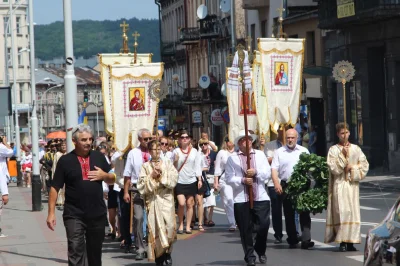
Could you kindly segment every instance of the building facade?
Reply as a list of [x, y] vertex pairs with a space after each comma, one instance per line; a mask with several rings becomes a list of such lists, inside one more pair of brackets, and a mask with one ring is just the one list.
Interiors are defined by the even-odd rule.
[[330, 106], [328, 118], [331, 128], [338, 121], [343, 121], [343, 102], [346, 101], [347, 120], [350, 125], [351, 135], [351, 141], [360, 145], [368, 158], [371, 168], [393, 171], [399, 171], [400, 167], [397, 162], [400, 157], [398, 141], [400, 137], [400, 108], [397, 100], [400, 89], [400, 33], [398, 29], [400, 22], [398, 15], [400, 8], [398, 1], [357, 0], [347, 2], [338, 6], [337, 0], [328, 0], [319, 2], [319, 27], [327, 30], [324, 39], [324, 51], [327, 64], [332, 68], [338, 61], [345, 60], [352, 62], [356, 71], [353, 80], [346, 85], [347, 94], [344, 100], [342, 86], [331, 79], [327, 80]]
[[[28, 9], [27, 1], [8, 0], [8, 1], [0, 1], [0, 25], [0, 68], [2, 73], [0, 76], [0, 82], [1, 86], [13, 85], [13, 67], [15, 67], [16, 77], [16, 99], [17, 107], [19, 107], [31, 104], [30, 85], [30, 73], [29, 50], [29, 36], [27, 15]], [[19, 108], [19, 120], [21, 143], [27, 142], [29, 137], [28, 120], [28, 108]], [[13, 15], [12, 20], [10, 17], [9, 1], [12, 1]], [[11, 38], [12, 34], [14, 39], [14, 54], [12, 54]], [[16, 58], [17, 65], [13, 66], [12, 55]], [[10, 121], [12, 122], [11, 127], [13, 128], [14, 123], [11, 118]], [[12, 97], [14, 98], [14, 93], [12, 93]], [[11, 135], [15, 136], [15, 133]]]

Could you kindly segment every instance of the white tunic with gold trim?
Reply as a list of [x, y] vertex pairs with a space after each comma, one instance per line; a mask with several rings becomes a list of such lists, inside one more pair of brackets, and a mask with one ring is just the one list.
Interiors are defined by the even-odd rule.
[[171, 253], [172, 249], [172, 244], [175, 238], [176, 230], [175, 206], [174, 201], [174, 187], [176, 186], [178, 178], [178, 173], [172, 162], [168, 159], [163, 159], [161, 168], [162, 174], [160, 181], [157, 181], [150, 176], [153, 171], [153, 167], [150, 162], [146, 162], [142, 166], [139, 179], [137, 185], [138, 192], [144, 197], [146, 211], [147, 215], [149, 235], [148, 240], [148, 260], [153, 261], [166, 252]]
[[[349, 243], [361, 243], [360, 224], [361, 226], [360, 211], [359, 188], [359, 181], [365, 177], [369, 169], [369, 164], [362, 150], [356, 145], [350, 144], [349, 153], [346, 158], [342, 152], [343, 146], [337, 145], [332, 146], [329, 151], [327, 161], [330, 173], [329, 182], [328, 202], [327, 213], [325, 237], [325, 243], [335, 242], [340, 243], [344, 242]], [[350, 172], [346, 173], [345, 169], [348, 164], [352, 166]]]

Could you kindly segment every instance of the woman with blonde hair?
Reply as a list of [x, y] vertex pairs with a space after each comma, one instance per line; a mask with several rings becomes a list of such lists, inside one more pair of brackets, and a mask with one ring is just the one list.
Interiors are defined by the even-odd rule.
[[234, 153], [235, 149], [234, 144], [229, 140], [228, 136], [226, 136], [223, 144], [220, 151], [218, 152], [215, 163], [214, 180], [214, 189], [219, 191], [224, 204], [224, 207], [228, 220], [230, 226], [229, 229], [230, 232], [234, 232], [236, 229], [236, 224], [234, 214], [234, 210], [233, 191], [232, 187], [226, 183], [225, 174], [225, 166], [229, 156]]
[[148, 244], [148, 261], [156, 261], [156, 265], [172, 265], [171, 253], [172, 251], [172, 245], [175, 239], [176, 232], [175, 231], [176, 226], [174, 196], [174, 189], [178, 180], [178, 173], [173, 164], [168, 158], [164, 158], [160, 157], [161, 151], [160, 143], [156, 140], [153, 140], [148, 143], [148, 149], [151, 156], [151, 160], [143, 164], [141, 169], [137, 187], [139, 192], [144, 198], [147, 213], [149, 237]]

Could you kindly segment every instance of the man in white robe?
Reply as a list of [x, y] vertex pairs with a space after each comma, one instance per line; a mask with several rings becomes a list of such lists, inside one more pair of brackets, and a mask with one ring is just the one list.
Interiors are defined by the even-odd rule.
[[329, 151], [327, 161], [330, 173], [329, 182], [328, 201], [326, 225], [325, 238], [325, 243], [335, 242], [340, 244], [339, 251], [357, 251], [353, 244], [361, 243], [360, 224], [361, 226], [360, 211], [359, 186], [359, 181], [364, 179], [369, 169], [368, 161], [359, 146], [348, 143], [349, 134], [348, 125], [339, 122], [336, 126], [337, 135], [339, 139], [339, 143], [331, 147]]

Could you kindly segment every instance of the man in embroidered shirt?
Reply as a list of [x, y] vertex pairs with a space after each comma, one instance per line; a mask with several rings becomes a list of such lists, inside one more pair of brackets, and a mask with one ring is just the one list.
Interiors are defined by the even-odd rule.
[[[262, 151], [251, 149], [252, 143], [257, 137], [249, 133], [247, 140], [243, 129], [235, 140], [235, 145], [239, 147], [239, 151], [231, 155], [228, 159], [225, 168], [226, 182], [233, 187], [234, 205], [234, 211], [235, 217], [240, 233], [241, 241], [245, 255], [244, 259], [248, 266], [254, 266], [256, 259], [254, 251], [258, 254], [261, 263], [265, 264], [267, 259], [265, 254], [266, 250], [267, 237], [269, 225], [270, 200], [265, 188], [265, 182], [270, 178], [271, 170], [266, 157]], [[246, 141], [250, 148], [250, 169], [247, 170]], [[254, 246], [252, 236], [253, 230], [253, 226], [256, 222], [258, 226]], [[249, 193], [253, 193], [253, 209], [250, 209]], [[252, 191], [249, 191], [249, 185], [252, 185]]]
[[[138, 131], [138, 139], [140, 143], [140, 146], [131, 150], [128, 155], [124, 171], [124, 200], [127, 204], [131, 202], [131, 194], [134, 195], [133, 202], [134, 200], [134, 207], [133, 205], [134, 213], [133, 221], [133, 232], [135, 239], [135, 245], [137, 249], [136, 260], [143, 260], [145, 248], [143, 241], [144, 237], [143, 231], [144, 213], [143, 206], [144, 208], [144, 202], [136, 187], [140, 173], [142, 164], [150, 160], [150, 155], [147, 146], [148, 142], [152, 139], [151, 132], [145, 128]], [[125, 245], [131, 245], [130, 236], [125, 238]]]
[[[296, 248], [298, 241], [295, 223], [295, 210], [291, 201], [285, 191], [287, 184], [293, 172], [294, 167], [297, 163], [302, 153], [309, 154], [309, 150], [297, 144], [298, 132], [294, 129], [290, 129], [286, 131], [286, 145], [281, 147], [275, 152], [271, 167], [272, 169], [272, 178], [276, 193], [282, 195], [286, 229], [288, 237], [287, 241], [291, 248]], [[310, 232], [311, 224], [310, 212], [304, 212], [300, 214], [300, 223], [302, 230], [302, 239], [301, 248], [306, 249], [314, 246], [314, 242], [311, 242], [311, 236]]]
[[93, 141], [93, 135], [90, 127], [80, 123], [72, 132], [72, 139], [75, 145], [75, 149], [71, 152], [61, 157], [57, 164], [51, 189], [49, 195], [49, 203], [47, 225], [53, 232], [56, 225], [55, 206], [59, 190], [65, 186], [65, 202], [63, 216], [68, 242], [68, 264], [71, 266], [101, 266], [102, 246], [105, 234], [104, 226], [104, 222], [106, 218], [107, 211], [103, 197], [102, 181], [112, 185], [115, 180], [115, 174], [108, 173], [111, 169], [103, 154], [90, 149]]

